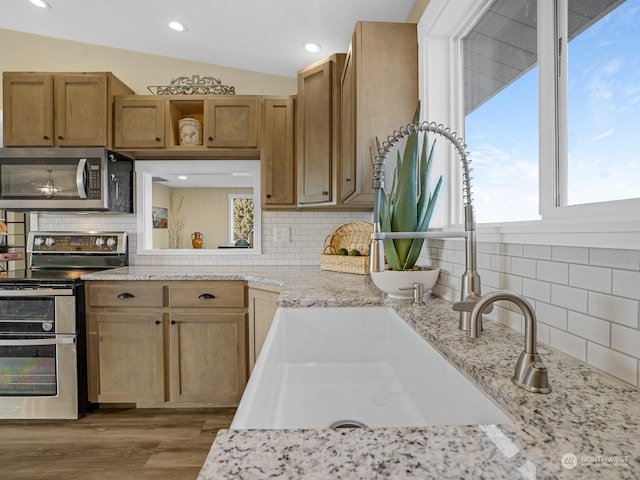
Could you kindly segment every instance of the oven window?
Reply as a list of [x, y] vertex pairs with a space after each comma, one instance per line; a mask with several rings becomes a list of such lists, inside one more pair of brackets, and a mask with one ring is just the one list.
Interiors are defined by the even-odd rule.
[[0, 299], [0, 396], [50, 396], [57, 395], [57, 346], [52, 342], [56, 340], [55, 316], [55, 297], [6, 297]]

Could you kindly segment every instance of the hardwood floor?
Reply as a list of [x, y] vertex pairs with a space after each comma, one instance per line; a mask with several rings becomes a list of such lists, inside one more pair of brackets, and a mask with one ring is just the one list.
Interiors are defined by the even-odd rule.
[[138, 480], [195, 480], [219, 429], [228, 428], [235, 412], [234, 408], [202, 409], [131, 409], [100, 409], [79, 420], [20, 421], [0, 420], [0, 477], [4, 480]]

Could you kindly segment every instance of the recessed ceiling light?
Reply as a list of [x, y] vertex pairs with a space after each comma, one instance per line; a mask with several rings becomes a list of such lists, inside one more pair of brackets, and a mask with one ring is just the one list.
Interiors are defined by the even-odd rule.
[[29, 0], [32, 4], [40, 8], [51, 8], [50, 4], [42, 0]]
[[321, 48], [320, 44], [311, 41], [307, 41], [302, 44], [303, 47], [307, 52], [312, 53], [317, 53], [319, 52]]
[[176, 21], [173, 21], [169, 22], [169, 27], [174, 30], [177, 31], [181, 32], [186, 30], [186, 27], [181, 23]]
[[186, 180], [187, 178], [188, 177], [184, 175], [180, 175], [179, 174], [178, 179], [182, 180]]

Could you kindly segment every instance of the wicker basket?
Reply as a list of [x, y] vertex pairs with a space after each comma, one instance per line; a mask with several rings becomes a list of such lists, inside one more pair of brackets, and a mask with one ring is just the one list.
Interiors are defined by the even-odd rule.
[[[321, 269], [326, 270], [348, 273], [361, 274], [365, 275], [369, 274], [369, 250], [373, 228], [372, 224], [365, 222], [355, 221], [343, 225], [339, 227], [331, 234], [325, 240], [323, 253], [320, 256], [320, 263]], [[344, 248], [349, 251], [356, 249], [361, 252], [362, 256], [356, 256], [338, 255], [337, 253], [340, 248]]]

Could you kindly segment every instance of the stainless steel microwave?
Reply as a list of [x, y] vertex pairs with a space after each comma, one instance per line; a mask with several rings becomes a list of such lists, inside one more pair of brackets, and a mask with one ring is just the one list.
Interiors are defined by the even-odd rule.
[[20, 211], [91, 211], [133, 213], [134, 161], [125, 155], [102, 148], [1, 148], [0, 153], [0, 209]]

